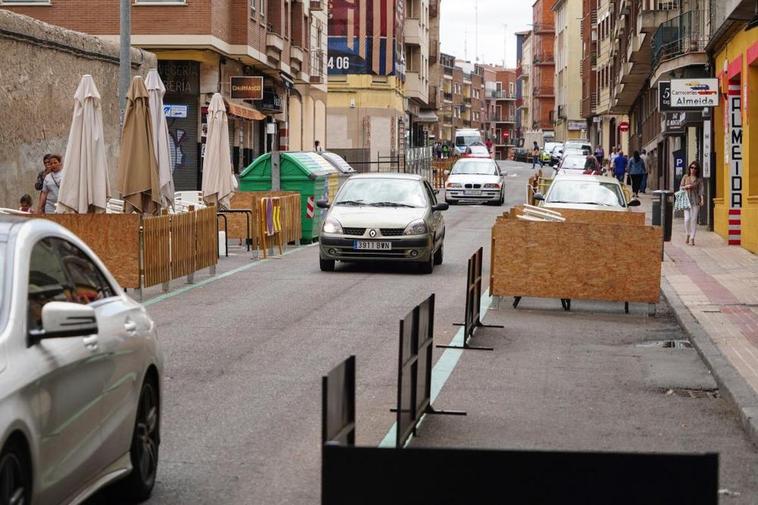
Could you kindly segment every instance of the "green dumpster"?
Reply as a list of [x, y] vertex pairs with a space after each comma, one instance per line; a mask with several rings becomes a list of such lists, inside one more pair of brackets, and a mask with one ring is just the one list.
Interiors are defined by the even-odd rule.
[[[329, 164], [324, 158], [313, 152], [280, 152], [280, 185], [282, 191], [298, 192], [301, 196], [301, 218], [302, 224], [301, 241], [310, 242], [318, 238], [322, 219], [326, 211], [315, 206], [315, 202], [321, 199], [333, 200], [340, 183], [338, 171]], [[240, 191], [271, 191], [272, 187], [271, 174], [271, 154], [266, 154], [259, 157], [240, 174]]]

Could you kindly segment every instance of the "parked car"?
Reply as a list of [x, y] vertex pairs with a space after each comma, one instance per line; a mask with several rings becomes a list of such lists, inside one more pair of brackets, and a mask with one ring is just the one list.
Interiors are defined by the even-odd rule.
[[492, 156], [486, 146], [482, 144], [473, 144], [467, 147], [463, 156], [465, 158], [491, 158]]
[[445, 191], [445, 201], [450, 204], [455, 204], [459, 202], [490, 203], [503, 204], [505, 191], [504, 177], [495, 161], [490, 159], [464, 159], [456, 162], [451, 171], [446, 182]]
[[587, 156], [583, 154], [578, 154], [570, 153], [562, 159], [559, 165], [558, 169], [562, 171], [583, 172], [587, 158]]
[[541, 206], [554, 209], [560, 211], [561, 208], [570, 209], [625, 211], [640, 205], [640, 200], [627, 201], [625, 194], [619, 182], [614, 178], [603, 176], [580, 175], [560, 173], [553, 181], [546, 195], [538, 194], [534, 196], [535, 200], [542, 202]]
[[530, 154], [528, 149], [521, 147], [513, 149], [514, 161], [521, 162], [528, 162]]
[[553, 165], [553, 158], [555, 149], [563, 145], [559, 142], [546, 142], [544, 147], [541, 153], [540, 159], [544, 164]]
[[121, 498], [139, 503], [149, 497], [155, 482], [160, 438], [162, 360], [154, 324], [142, 305], [127, 296], [98, 257], [72, 233], [48, 220], [0, 216], [0, 405], [0, 504], [78, 504], [103, 486], [119, 480]]
[[319, 238], [320, 244], [320, 267], [322, 271], [335, 271], [335, 261], [349, 262], [360, 261], [400, 261], [417, 263], [423, 273], [432, 273], [434, 266], [442, 264], [444, 251], [445, 223], [441, 212], [448, 209], [448, 203], [438, 203], [433, 189], [421, 176], [406, 174], [372, 174], [356, 174], [346, 181], [336, 195], [333, 203], [322, 200], [317, 202], [318, 207], [329, 209], [323, 223]]
[[592, 154], [593, 150], [592, 145], [588, 141], [582, 140], [567, 140], [563, 145], [563, 157], [572, 152], [580, 152], [586, 155]]

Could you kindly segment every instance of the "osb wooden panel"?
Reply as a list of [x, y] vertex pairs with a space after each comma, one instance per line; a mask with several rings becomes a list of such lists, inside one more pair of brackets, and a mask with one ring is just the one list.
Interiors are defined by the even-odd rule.
[[658, 303], [660, 295], [661, 255], [661, 229], [650, 226], [637, 226], [599, 223], [578, 223], [524, 222], [501, 216], [493, 228], [492, 234], [491, 287], [493, 296], [514, 296]]
[[[645, 213], [636, 211], [618, 212], [598, 210], [560, 209], [550, 209], [561, 213], [561, 215], [567, 219], [567, 222], [586, 223], [634, 225], [645, 226]], [[518, 206], [511, 210], [519, 214], [522, 207]]]
[[140, 216], [136, 214], [58, 214], [41, 216], [54, 221], [68, 229], [86, 243], [105, 264], [117, 281], [122, 287], [135, 289], [140, 287]]
[[193, 212], [175, 214], [171, 216], [171, 256], [172, 260], [171, 271], [171, 278], [174, 279], [188, 275], [195, 271], [195, 221]]
[[171, 216], [165, 215], [158, 217], [145, 217], [143, 221], [144, 239], [144, 286], [148, 287], [168, 282], [171, 278], [170, 234], [171, 220]]
[[[281, 215], [283, 239], [284, 243], [295, 243], [300, 239], [302, 225], [301, 216], [301, 197], [299, 193], [293, 192], [244, 192], [236, 193], [231, 202], [231, 208], [250, 209], [254, 213], [251, 226], [254, 239], [254, 247], [260, 248], [263, 243], [264, 228], [260, 225], [262, 221], [260, 201], [264, 198], [277, 197], [281, 199]], [[228, 236], [232, 238], [244, 238], [245, 222], [245, 215], [228, 215], [230, 232]]]

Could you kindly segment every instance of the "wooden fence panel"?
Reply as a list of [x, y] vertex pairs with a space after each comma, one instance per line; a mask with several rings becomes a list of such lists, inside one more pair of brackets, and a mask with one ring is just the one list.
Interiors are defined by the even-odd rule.
[[[646, 217], [644, 211], [638, 211], [632, 210], [620, 212], [599, 210], [565, 209], [556, 208], [548, 210], [559, 212], [569, 222], [592, 224], [617, 224], [639, 226], [645, 225]], [[523, 206], [514, 206], [510, 213], [522, 214]]]
[[193, 213], [195, 220], [195, 271], [200, 269], [216, 265], [218, 261], [218, 238], [216, 226], [216, 207], [212, 206], [207, 208], [199, 209]]
[[148, 287], [169, 282], [171, 278], [171, 253], [170, 248], [171, 216], [165, 215], [163, 216], [152, 216], [143, 218], [143, 245], [144, 287]]
[[134, 214], [55, 214], [42, 216], [63, 226], [79, 237], [103, 262], [122, 288], [136, 289], [140, 287], [140, 234], [141, 216]]
[[195, 246], [195, 220], [192, 212], [180, 213], [171, 215], [171, 256], [172, 260], [171, 271], [171, 277], [174, 279], [188, 275], [196, 271], [194, 250]]

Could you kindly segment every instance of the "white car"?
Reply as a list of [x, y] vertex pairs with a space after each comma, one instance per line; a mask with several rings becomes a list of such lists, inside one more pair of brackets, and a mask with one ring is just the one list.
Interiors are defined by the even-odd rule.
[[120, 479], [122, 499], [143, 501], [151, 495], [158, 463], [162, 361], [154, 324], [142, 305], [127, 297], [103, 264], [82, 241], [61, 226], [47, 220], [2, 216], [0, 220], [0, 395], [0, 505], [50, 505], [80, 503], [105, 485]]
[[445, 201], [450, 204], [455, 204], [459, 202], [492, 203], [503, 205], [505, 192], [504, 177], [495, 161], [488, 158], [461, 158], [454, 164], [445, 184]]
[[558, 170], [562, 171], [577, 172], [581, 173], [584, 171], [587, 158], [587, 156], [582, 154], [567, 154], [561, 161], [559, 165]]
[[614, 211], [627, 211], [632, 207], [640, 206], [640, 200], [627, 201], [625, 194], [618, 180], [611, 177], [587, 175], [577, 175], [562, 173], [554, 179], [546, 195], [536, 194], [534, 199], [541, 202], [542, 207], [554, 209], [560, 212], [560, 209], [603, 210]]

